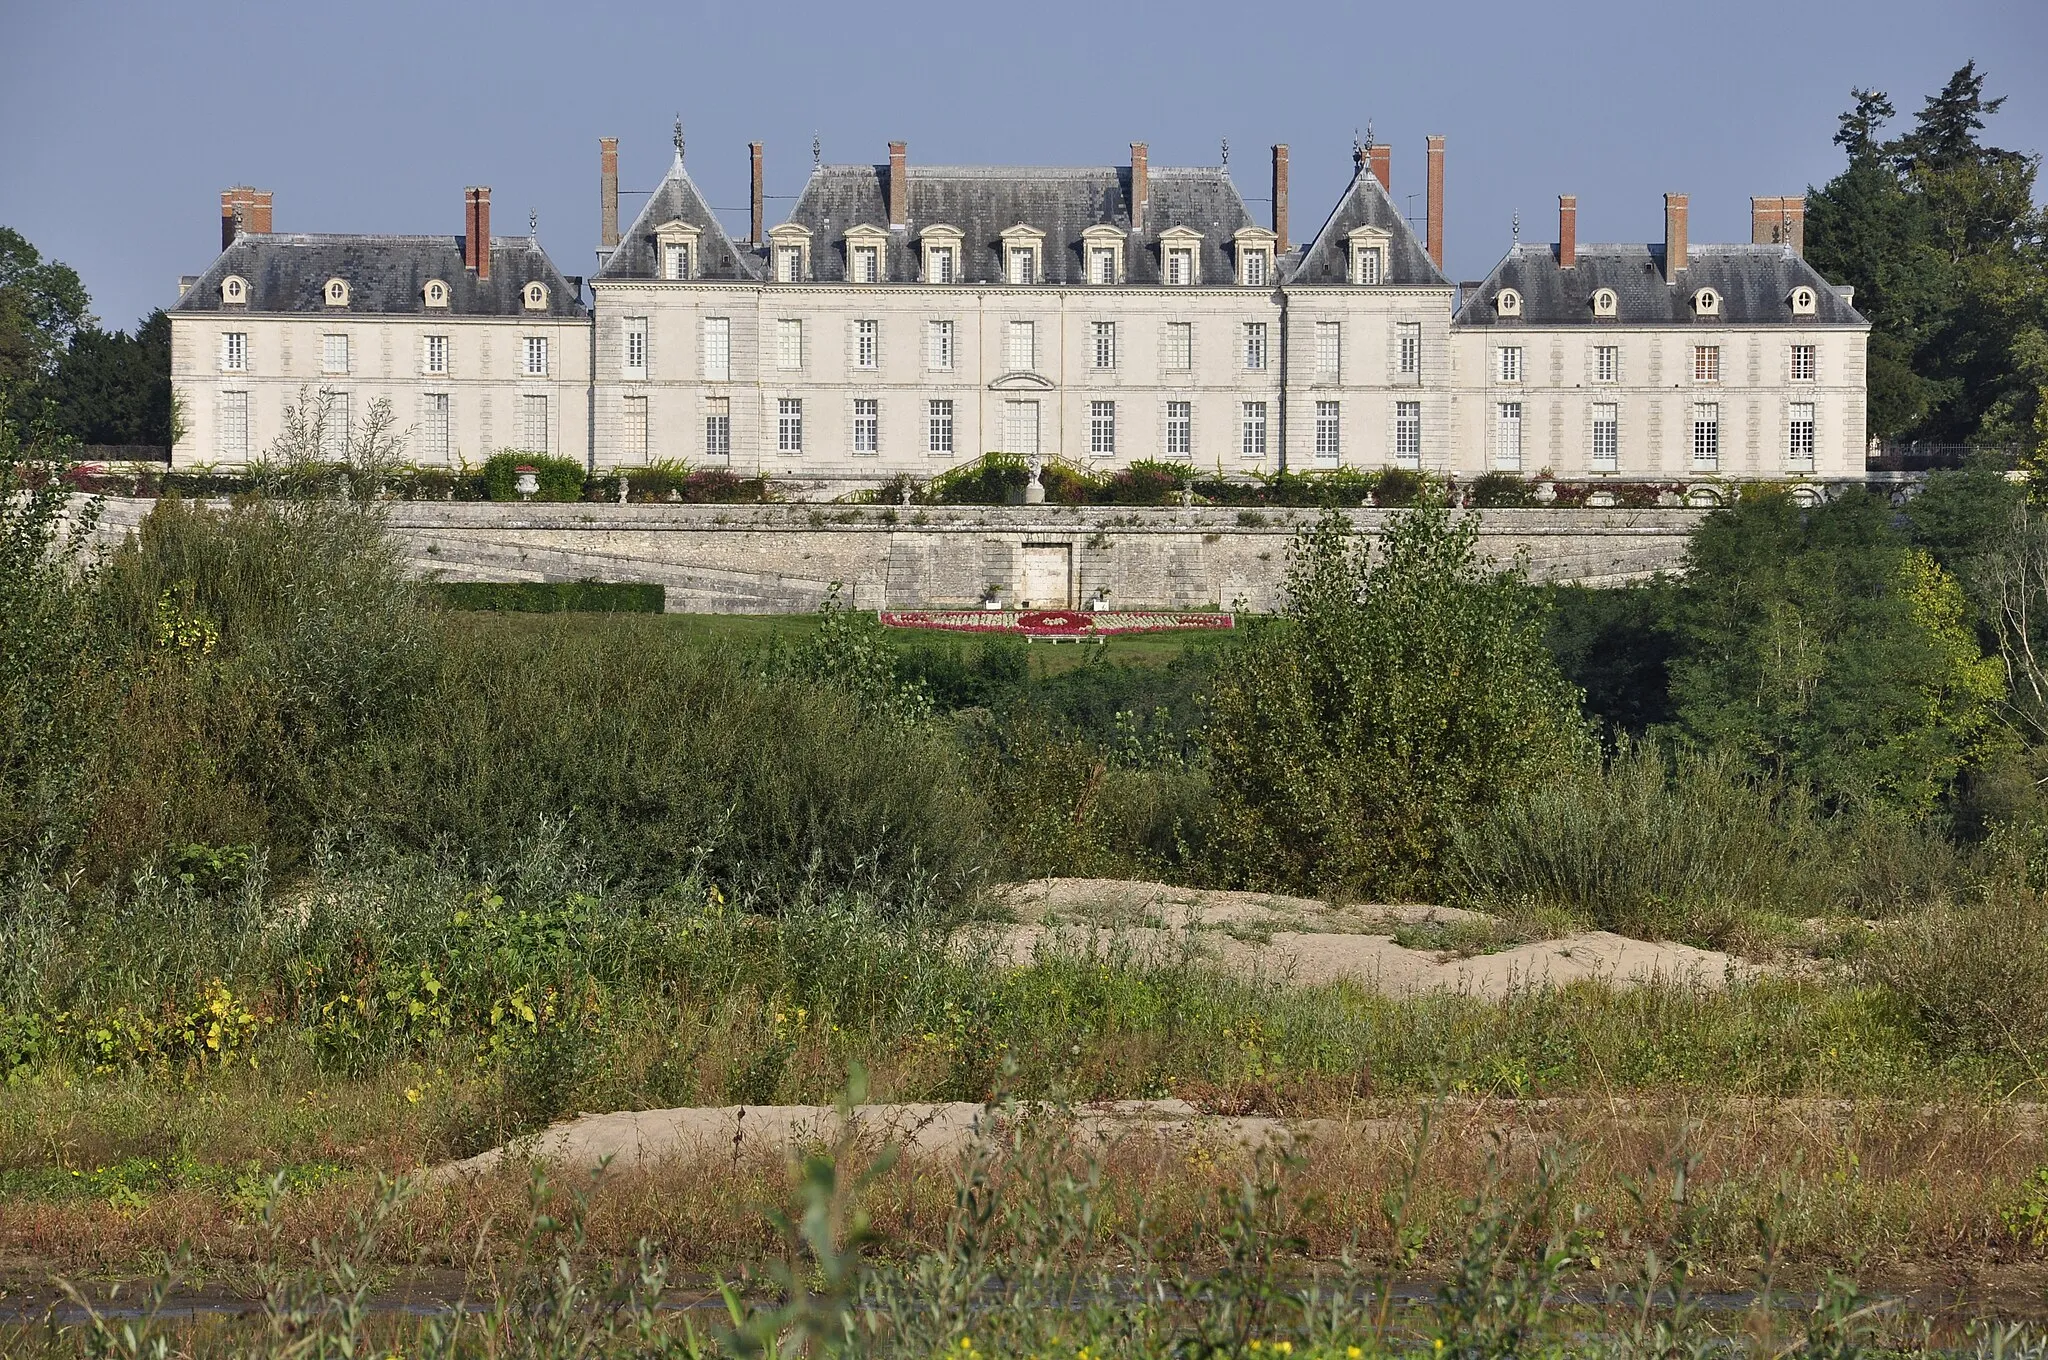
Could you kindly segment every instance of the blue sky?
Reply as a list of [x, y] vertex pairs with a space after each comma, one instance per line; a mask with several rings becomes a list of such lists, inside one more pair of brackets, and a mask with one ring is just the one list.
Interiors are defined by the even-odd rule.
[[517, 234], [536, 210], [543, 241], [566, 272], [590, 273], [597, 230], [597, 138], [619, 136], [625, 187], [650, 188], [667, 164], [672, 117], [684, 117], [691, 171], [732, 226], [745, 225], [747, 141], [765, 141], [770, 195], [794, 195], [808, 169], [814, 131], [829, 161], [882, 161], [890, 138], [907, 139], [913, 162], [1121, 164], [1131, 140], [1148, 140], [1154, 165], [1215, 164], [1225, 137], [1241, 192], [1264, 199], [1271, 142], [1292, 145], [1294, 235], [1312, 233], [1348, 177], [1351, 136], [1368, 122], [1393, 149], [1394, 194], [1420, 218], [1425, 133], [1448, 137], [1447, 272], [1476, 279], [1507, 249], [1518, 210], [1524, 239], [1553, 240], [1557, 193], [1579, 194], [1581, 241], [1661, 239], [1663, 191], [1691, 194], [1694, 241], [1747, 239], [1747, 198], [1824, 182], [1841, 163], [1830, 137], [1853, 84], [1888, 88], [1904, 115], [1973, 56], [2008, 102], [1989, 130], [1999, 145], [2048, 151], [2048, 4], [2040, 0], [1721, 0], [1720, 4], [1468, 3], [1368, 6], [1309, 0], [1280, 5], [1041, 3], [1020, 11], [996, 5], [630, 4], [175, 3], [0, 0], [0, 220], [80, 271], [106, 323], [122, 326], [174, 298], [177, 276], [202, 270], [218, 248], [218, 190], [242, 181], [275, 191], [277, 230], [460, 232], [463, 186], [493, 185], [497, 234]]

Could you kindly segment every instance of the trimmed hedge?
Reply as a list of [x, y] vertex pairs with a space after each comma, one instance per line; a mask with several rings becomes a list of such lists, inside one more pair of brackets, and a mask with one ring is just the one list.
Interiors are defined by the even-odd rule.
[[665, 588], [658, 584], [614, 583], [585, 580], [569, 582], [436, 582], [427, 584], [429, 594], [447, 608], [472, 612], [589, 613], [663, 613], [665, 606]]

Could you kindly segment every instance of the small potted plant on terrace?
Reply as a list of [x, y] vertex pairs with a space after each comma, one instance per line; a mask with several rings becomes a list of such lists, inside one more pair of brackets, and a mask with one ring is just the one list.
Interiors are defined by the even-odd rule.
[[985, 585], [982, 600], [982, 609], [989, 611], [999, 611], [1002, 607], [1000, 596], [1000, 587], [998, 583], [991, 582]]

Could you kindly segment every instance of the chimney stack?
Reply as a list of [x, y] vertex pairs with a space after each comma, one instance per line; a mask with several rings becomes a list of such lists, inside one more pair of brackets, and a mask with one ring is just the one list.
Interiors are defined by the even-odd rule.
[[1432, 261], [1440, 271], [1444, 262], [1443, 223], [1444, 205], [1444, 158], [1445, 138], [1440, 135], [1427, 136], [1426, 209], [1427, 213], [1426, 234], [1426, 250]]
[[1752, 197], [1752, 244], [1789, 244], [1795, 256], [1803, 256], [1803, 232], [1805, 201], [1804, 196]]
[[491, 191], [490, 187], [470, 187], [465, 190], [466, 221], [464, 256], [466, 266], [481, 281], [488, 280], [490, 273], [491, 239], [490, 216], [490, 201]]
[[1149, 196], [1147, 143], [1135, 142], [1130, 144], [1130, 195], [1131, 229], [1134, 235], [1141, 235], [1145, 229], [1146, 210]]
[[1665, 275], [1667, 283], [1675, 282], [1677, 274], [1687, 267], [1688, 248], [1688, 195], [1667, 193], [1665, 197]]
[[1374, 144], [1369, 149], [1369, 161], [1371, 173], [1380, 184], [1383, 190], [1391, 196], [1390, 145], [1384, 144]]
[[619, 220], [618, 162], [617, 158], [618, 138], [604, 136], [600, 141], [600, 244], [603, 249], [609, 250], [617, 246], [620, 240]]
[[1289, 188], [1289, 147], [1285, 144], [1273, 144], [1272, 149], [1272, 228], [1276, 238], [1276, 251], [1285, 253], [1289, 248], [1288, 230]]
[[889, 171], [888, 196], [889, 224], [892, 230], [899, 230], [907, 227], [907, 143], [900, 141], [893, 141], [888, 144], [889, 152]]
[[1558, 264], [1562, 268], [1574, 268], [1576, 264], [1576, 195], [1559, 195], [1559, 233], [1557, 251]]
[[750, 241], [757, 246], [764, 238], [764, 189], [763, 144], [757, 141], [749, 143], [751, 195]]
[[272, 232], [272, 192], [243, 185], [221, 191], [222, 249], [227, 249], [241, 233], [266, 234]]

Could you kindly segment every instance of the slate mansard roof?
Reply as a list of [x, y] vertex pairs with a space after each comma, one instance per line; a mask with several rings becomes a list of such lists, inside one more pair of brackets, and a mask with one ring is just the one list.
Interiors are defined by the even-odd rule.
[[661, 275], [655, 229], [678, 220], [699, 230], [694, 277], [714, 280], [741, 281], [759, 277], [758, 260], [734, 244], [677, 158], [598, 271], [597, 279], [655, 279]]
[[1301, 249], [1299, 259], [1285, 281], [1292, 285], [1341, 286], [1350, 284], [1349, 234], [1360, 227], [1378, 228], [1389, 236], [1384, 281], [1388, 286], [1450, 289], [1452, 284], [1429, 258], [1427, 251], [1374, 176], [1359, 166], [1351, 183], [1316, 237]]
[[[244, 234], [226, 248], [171, 308], [178, 312], [232, 311], [337, 315], [427, 315], [424, 285], [437, 278], [449, 287], [449, 306], [431, 309], [432, 315], [585, 318], [589, 313], [581, 298], [581, 280], [562, 275], [536, 240], [525, 236], [492, 240], [490, 278], [480, 280], [465, 267], [461, 236]], [[224, 305], [220, 286], [231, 275], [247, 280], [251, 297], [245, 307]], [[349, 284], [350, 302], [346, 307], [329, 307], [324, 300], [324, 284], [337, 277]], [[535, 280], [547, 285], [548, 301], [544, 311], [530, 311], [524, 306], [523, 288]]]
[[[1807, 327], [1868, 325], [1847, 299], [1787, 245], [1708, 244], [1692, 246], [1675, 282], [1665, 282], [1663, 246], [1631, 244], [1579, 245], [1574, 268], [1561, 268], [1552, 245], [1517, 244], [1456, 313], [1453, 324], [1470, 326], [1643, 325], [1733, 326], [1779, 324]], [[1692, 300], [1701, 288], [1713, 288], [1722, 299], [1719, 317], [1695, 317]], [[1812, 316], [1794, 316], [1790, 299], [1795, 288], [1804, 285], [1814, 289], [1817, 308]], [[1522, 317], [1501, 318], [1495, 301], [1502, 289], [1512, 287], [1522, 296]], [[1605, 286], [1616, 293], [1616, 316], [1594, 317], [1592, 301], [1595, 291]]]

